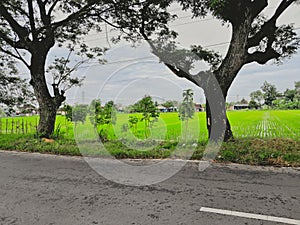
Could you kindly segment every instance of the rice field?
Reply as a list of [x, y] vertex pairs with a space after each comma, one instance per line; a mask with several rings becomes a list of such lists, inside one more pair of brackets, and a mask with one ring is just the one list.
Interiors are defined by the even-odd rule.
[[[228, 111], [228, 117], [231, 124], [233, 133], [236, 138], [288, 138], [296, 140], [300, 140], [300, 110], [292, 110], [272, 111]], [[188, 135], [198, 139], [199, 141], [207, 139], [207, 134], [205, 118], [205, 113], [201, 112], [195, 114], [194, 118], [189, 121], [187, 135], [185, 132], [185, 124], [179, 118], [177, 113], [161, 113], [158, 121], [153, 124], [150, 130], [150, 139], [169, 140], [177, 140]], [[117, 116], [117, 124], [102, 129], [106, 129], [111, 139], [126, 139], [130, 138], [141, 139], [145, 139], [144, 122], [139, 122], [136, 128], [130, 128], [128, 122], [129, 114], [119, 113]], [[0, 119], [0, 134], [6, 134], [16, 133], [20, 134], [35, 133], [36, 127], [38, 120], [37, 116], [27, 117], [3, 118]], [[68, 138], [74, 138], [74, 125], [66, 120], [64, 116], [58, 116], [56, 124], [56, 134]], [[86, 123], [77, 125], [82, 130], [90, 130], [92, 126], [88, 118]], [[138, 117], [142, 116], [138, 114], [134, 115]]]
[[300, 136], [300, 110], [292, 110], [290, 111], [284, 110], [282, 111], [233, 111], [228, 113], [228, 116], [231, 123], [233, 132], [236, 137], [244, 137], [267, 138], [289, 138], [298, 140]]
[[[292, 111], [284, 110], [282, 111], [229, 111], [227, 114], [235, 137], [240, 138], [290, 138], [298, 141], [300, 137], [300, 110], [294, 110]], [[152, 126], [151, 133], [153, 139], [175, 140], [184, 135], [184, 123], [179, 120], [177, 113], [161, 113], [159, 121]], [[198, 140], [206, 140], [208, 135], [206, 125], [205, 113], [202, 112], [195, 114], [194, 118], [189, 121], [188, 133], [194, 136], [199, 134]], [[121, 125], [127, 121], [128, 115], [124, 114], [118, 117], [118, 121], [114, 128], [116, 134], [119, 134], [119, 138], [122, 134], [120, 130]], [[144, 124], [140, 123], [137, 130], [138, 130], [135, 136], [142, 137], [143, 125]]]

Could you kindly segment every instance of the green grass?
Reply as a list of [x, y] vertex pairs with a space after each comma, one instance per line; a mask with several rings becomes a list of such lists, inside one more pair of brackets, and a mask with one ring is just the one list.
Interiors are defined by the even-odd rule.
[[[118, 158], [166, 158], [170, 157], [181, 158], [191, 158], [186, 154], [193, 151], [191, 159], [201, 159], [206, 146], [207, 133], [205, 119], [205, 113], [197, 113], [189, 123], [189, 129], [188, 134], [184, 133], [185, 128], [183, 123], [179, 119], [177, 113], [161, 113], [159, 120], [151, 129], [151, 136], [146, 139], [144, 135], [144, 124], [140, 122], [136, 130], [132, 128], [126, 131], [121, 127], [128, 122], [128, 114], [118, 114], [117, 124], [107, 128], [110, 141], [104, 143], [104, 146], [100, 145], [92, 125], [88, 119], [84, 125], [80, 123], [76, 125], [76, 135], [77, 139], [80, 143], [80, 152], [77, 144], [74, 139], [74, 133], [73, 124], [65, 120], [64, 116], [58, 116], [54, 136], [56, 140], [52, 143], [46, 143], [43, 141], [35, 138], [35, 129], [31, 130], [26, 134], [22, 134], [22, 129], [11, 134], [7, 134], [6, 124], [14, 120], [15, 125], [19, 121], [27, 121], [27, 125], [37, 123], [38, 117], [32, 117], [2, 118], [1, 121], [0, 149], [57, 154], [72, 155], [79, 155], [83, 154], [104, 157], [112, 155]], [[223, 162], [232, 162], [256, 165], [271, 165], [300, 166], [300, 142], [299, 138], [300, 128], [300, 110], [293, 111], [234, 111], [228, 112], [228, 115], [236, 141], [223, 144], [221, 149], [216, 158], [216, 161]], [[195, 146], [191, 149], [189, 145]]]
[[69, 139], [57, 139], [55, 142], [51, 143], [47, 143], [40, 139], [38, 139], [33, 135], [28, 135], [13, 134], [9, 135], [0, 135], [0, 149], [5, 150], [15, 150], [27, 152], [34, 152], [54, 154], [63, 155], [80, 155], [80, 152], [76, 144], [75, 140]]

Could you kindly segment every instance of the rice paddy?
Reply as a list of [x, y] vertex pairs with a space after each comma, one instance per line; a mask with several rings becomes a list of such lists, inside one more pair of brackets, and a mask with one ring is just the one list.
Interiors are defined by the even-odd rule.
[[[300, 135], [300, 110], [295, 110], [269, 111], [260, 110], [256, 111], [230, 111], [227, 113], [235, 138], [287, 138], [299, 140]], [[179, 118], [177, 113], [161, 113], [157, 122], [154, 122], [150, 129], [150, 134], [149, 139], [170, 140], [177, 140], [184, 135], [185, 129], [185, 124]], [[144, 124], [141, 120], [136, 127], [131, 127], [127, 120], [132, 114], [117, 113], [117, 124], [110, 126], [102, 127], [109, 135], [110, 139], [117, 139], [130, 138], [145, 139]], [[34, 133], [38, 122], [38, 116], [26, 117], [4, 118], [0, 118], [0, 134], [21, 134]], [[200, 141], [206, 140], [208, 135], [206, 127], [205, 112], [200, 112], [195, 114], [193, 118], [188, 123], [188, 128], [187, 133], [195, 137]], [[74, 124], [66, 120], [64, 116], [57, 116], [55, 135], [62, 135], [67, 138], [74, 138]], [[90, 129], [92, 125], [87, 117], [86, 123], [78, 125], [82, 129]], [[141, 117], [138, 113], [133, 115]]]

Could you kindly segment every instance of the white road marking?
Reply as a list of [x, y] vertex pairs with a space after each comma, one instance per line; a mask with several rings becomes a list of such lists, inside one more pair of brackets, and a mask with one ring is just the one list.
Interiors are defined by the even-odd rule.
[[246, 218], [262, 220], [276, 222], [283, 223], [287, 224], [300, 225], [300, 220], [291, 219], [287, 218], [277, 217], [265, 215], [256, 214], [240, 212], [236, 211], [225, 210], [213, 208], [202, 207], [201, 206], [200, 211], [204, 212], [208, 212], [218, 214], [233, 216]]

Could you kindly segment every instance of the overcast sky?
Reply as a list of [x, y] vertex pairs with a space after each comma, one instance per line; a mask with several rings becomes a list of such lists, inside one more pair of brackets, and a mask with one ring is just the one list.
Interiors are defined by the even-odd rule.
[[[86, 40], [88, 44], [92, 46], [107, 47], [111, 44], [111, 49], [106, 53], [105, 57], [108, 62], [106, 65], [95, 64], [86, 66], [78, 71], [75, 76], [86, 76], [83, 87], [75, 88], [67, 93], [67, 102], [71, 104], [78, 103], [87, 103], [96, 98], [100, 98], [103, 103], [109, 100], [113, 100], [124, 105], [131, 104], [146, 95], [150, 95], [160, 102], [167, 100], [182, 100], [182, 90], [189, 88], [194, 89], [194, 101], [200, 103], [206, 102], [202, 90], [184, 79], [179, 79], [166, 68], [163, 64], [159, 63], [157, 58], [152, 55], [147, 44], [143, 43], [139, 47], [133, 48], [127, 43], [123, 42], [116, 45], [107, 42], [106, 37], [104, 33], [89, 35]], [[271, 63], [263, 66], [253, 63], [243, 67], [230, 89], [228, 96], [227, 101], [236, 101], [244, 98], [249, 99], [249, 94], [253, 91], [258, 90], [265, 80], [276, 85], [279, 90], [283, 91], [287, 88], [293, 88], [294, 81], [300, 80], [300, 54], [299, 52], [290, 59], [285, 61], [283, 65], [278, 66]], [[203, 19], [197, 19], [191, 20], [188, 13], [181, 11], [178, 6], [173, 6], [171, 11], [178, 13], [179, 19], [172, 23], [172, 28], [179, 33], [178, 41], [182, 47], [188, 47], [193, 44], [205, 46], [218, 52], [225, 56], [231, 36], [231, 28], [228, 24], [222, 25], [220, 21], [208, 16]], [[296, 29], [300, 27], [300, 5], [294, 5], [279, 19], [279, 24], [294, 23]], [[266, 9], [265, 14], [271, 15], [280, 1], [278, 0], [272, 0], [270, 6]], [[59, 52], [55, 49], [51, 51], [50, 58], [59, 55], [66, 54], [63, 51]], [[109, 37], [114, 37], [115, 31], [109, 31]], [[197, 69], [207, 69], [206, 65], [200, 65]], [[300, 35], [300, 28], [296, 31]]]
[[[68, 102], [73, 103], [87, 102], [95, 98], [100, 98], [104, 102], [111, 100], [123, 104], [131, 104], [145, 95], [151, 95], [158, 101], [173, 100], [173, 99], [181, 101], [183, 89], [192, 88], [195, 94], [193, 101], [203, 103], [205, 100], [202, 90], [184, 79], [179, 79], [174, 75], [152, 55], [146, 43], [136, 48], [132, 48], [126, 42], [113, 47], [107, 52], [106, 57], [108, 61], [108, 65], [94, 65], [79, 72], [87, 78], [82, 87], [69, 92], [68, 97]], [[262, 66], [255, 63], [244, 66], [238, 75], [229, 91], [227, 101], [236, 101], [244, 98], [249, 99], [249, 94], [253, 91], [259, 89], [265, 80], [276, 85], [279, 90], [283, 91], [287, 88], [293, 88], [294, 81], [300, 80], [300, 54], [298, 53], [281, 65], [275, 65], [271, 62]], [[179, 13], [179, 19], [172, 24], [172, 28], [179, 33], [178, 41], [182, 47], [188, 47], [193, 44], [200, 44], [221, 53], [223, 56], [226, 53], [231, 36], [231, 28], [228, 24], [222, 25], [221, 22], [209, 16], [203, 19], [197, 19], [191, 20], [188, 13], [182, 13], [178, 7], [174, 6], [172, 10], [175, 13]], [[279, 24], [288, 23], [294, 23], [296, 28], [300, 27], [300, 5], [295, 5], [287, 11], [279, 20]], [[87, 40], [92, 45], [108, 46], [104, 34], [90, 36]], [[274, 12], [279, 1], [273, 0], [270, 6], [266, 9], [265, 14], [270, 15]], [[204, 69], [208, 68], [203, 65], [197, 69]], [[296, 32], [300, 35], [299, 28]], [[132, 59], [142, 58], [139, 60], [132, 60]], [[114, 32], [108, 34], [112, 36]]]

